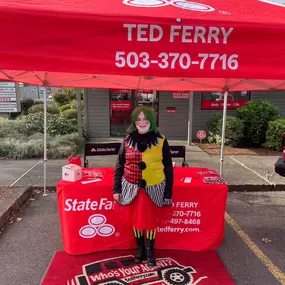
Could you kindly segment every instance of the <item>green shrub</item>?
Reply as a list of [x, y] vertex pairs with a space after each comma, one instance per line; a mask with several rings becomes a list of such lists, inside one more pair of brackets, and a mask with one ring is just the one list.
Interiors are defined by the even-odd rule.
[[266, 134], [268, 127], [268, 122], [273, 121], [279, 117], [279, 112], [278, 108], [274, 105], [266, 101], [250, 101], [243, 107], [237, 110], [237, 117], [244, 122], [244, 140], [247, 146], [261, 146], [265, 142], [266, 138]]
[[28, 109], [34, 105], [34, 100], [32, 99], [22, 99], [21, 101], [22, 111], [25, 115], [27, 113]]
[[[228, 116], [227, 115], [226, 122], [225, 141], [225, 145], [236, 147], [241, 145], [243, 138], [244, 129], [244, 125], [242, 121], [236, 117]], [[208, 140], [210, 143], [221, 144], [222, 140], [222, 122], [223, 124], [222, 116], [218, 115], [214, 115], [210, 121], [208, 123], [209, 129]]]
[[43, 104], [43, 101], [39, 99], [34, 99], [34, 105], [38, 105], [39, 103], [39, 105]]
[[[12, 159], [20, 159], [35, 158], [39, 158], [43, 156], [43, 134], [35, 134], [29, 137], [23, 136], [16, 139], [14, 138], [0, 138], [0, 157], [6, 157]], [[56, 137], [47, 136], [47, 152], [48, 158], [66, 158], [72, 155], [77, 155], [80, 151], [81, 147], [83, 146], [84, 140], [78, 137], [78, 134], [70, 134], [63, 136], [54, 136]]]
[[64, 116], [60, 115], [54, 115], [54, 117], [49, 120], [48, 125], [48, 133], [53, 136], [60, 135], [64, 135], [74, 133], [76, 133], [78, 130], [77, 120], [75, 119], [66, 119]]
[[4, 138], [11, 137], [18, 138], [16, 137], [21, 136], [21, 131], [22, 131], [24, 126], [23, 122], [16, 120], [10, 120], [6, 119], [4, 120], [0, 120], [0, 138]]
[[62, 116], [66, 118], [67, 119], [77, 119], [77, 110], [75, 109], [71, 109], [67, 110], [66, 109], [63, 113], [62, 111]]
[[280, 119], [273, 121], [269, 122], [268, 130], [266, 134], [266, 141], [264, 145], [265, 147], [277, 150], [281, 150], [282, 142], [282, 134], [285, 133], [285, 119]]
[[[243, 121], [236, 117], [231, 116], [227, 116], [226, 123], [225, 140], [225, 144], [231, 146], [236, 147], [241, 145], [243, 140], [244, 134], [244, 125]], [[220, 120], [218, 125], [220, 130], [222, 130], [222, 120]]]
[[8, 122], [10, 120], [8, 118], [0, 117], [0, 124]]
[[[71, 103], [71, 108], [73, 109], [77, 109], [77, 100], [73, 100]], [[81, 110], [84, 110], [84, 102], [82, 99], [80, 103], [81, 105]]]
[[[28, 109], [28, 114], [31, 114], [39, 112], [44, 112], [44, 104], [42, 103], [40, 104], [38, 104], [34, 105]], [[51, 104], [47, 105], [47, 112], [51, 114], [58, 114], [60, 112], [58, 108], [55, 104]]]
[[59, 110], [62, 112], [67, 111], [65, 110], [71, 109], [71, 104], [65, 104], [67, 105], [63, 105], [59, 107]]
[[68, 157], [71, 155], [75, 155], [79, 153], [84, 144], [84, 139], [79, 137], [78, 134], [74, 133], [75, 134], [71, 134], [62, 136], [58, 136], [54, 137], [52, 141], [48, 144], [48, 157], [51, 158], [63, 158]]
[[54, 102], [53, 104], [49, 104], [47, 107], [47, 112], [51, 114], [59, 114], [60, 112], [59, 108], [58, 107]]
[[38, 140], [28, 139], [29, 138], [22, 136], [24, 137], [16, 139], [14, 138], [8, 138], [0, 139], [0, 156], [9, 158], [14, 159], [37, 158], [43, 156], [43, 139], [36, 139]]
[[[21, 131], [20, 129], [20, 133], [25, 134], [23, 135], [29, 136], [35, 133], [43, 133], [44, 129], [44, 114], [41, 112], [36, 112], [38, 113], [33, 113], [25, 116], [21, 116], [18, 118], [16, 119], [19, 120], [21, 122], [23, 127]], [[47, 118], [50, 119], [51, 114], [49, 114], [48, 113]]]
[[76, 93], [75, 88], [63, 88], [63, 92], [67, 95], [70, 101], [76, 99]]
[[57, 92], [52, 95], [53, 97], [53, 101], [59, 105], [60, 106], [68, 104], [70, 101], [70, 100], [67, 94], [61, 92]]
[[[63, 92], [67, 95], [70, 101], [73, 100], [77, 99], [76, 98], [76, 89], [74, 88], [63, 88]], [[81, 89], [81, 100], [83, 99], [83, 95], [84, 89]]]
[[37, 104], [32, 106], [28, 109], [27, 113], [28, 111], [28, 114], [31, 114], [39, 112], [44, 112], [44, 105], [42, 104]]
[[[56, 114], [51, 114], [47, 113], [47, 133], [53, 136], [60, 135], [64, 135], [74, 133], [78, 131], [77, 120], [75, 119], [66, 119], [64, 116]], [[44, 133], [44, 114], [41, 112], [37, 112], [39, 113], [30, 114], [26, 116], [22, 116], [17, 119], [22, 122], [22, 128], [20, 131], [20, 133], [30, 136], [35, 133]]]
[[221, 115], [217, 113], [213, 113], [212, 117], [211, 118], [207, 123], [207, 127], [208, 131], [214, 134], [216, 134], [220, 132], [219, 126], [218, 125], [220, 120], [222, 120], [222, 115]]

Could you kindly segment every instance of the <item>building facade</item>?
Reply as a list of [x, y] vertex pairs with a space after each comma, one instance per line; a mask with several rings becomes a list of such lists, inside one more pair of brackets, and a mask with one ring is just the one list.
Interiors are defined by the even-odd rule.
[[[147, 106], [153, 108], [157, 115], [157, 120], [160, 131], [166, 135], [169, 139], [178, 140], [186, 140], [188, 135], [188, 129], [192, 130], [192, 139], [195, 140], [197, 131], [202, 129], [206, 131], [206, 125], [215, 111], [222, 114], [223, 100], [223, 94], [216, 92], [194, 92], [192, 100], [188, 92], [169, 92], [141, 91], [121, 90], [99, 89], [85, 89], [85, 122], [88, 133], [92, 139], [101, 138], [120, 137], [124, 135], [125, 130], [130, 122], [130, 116], [133, 109], [138, 106]], [[279, 108], [281, 116], [285, 117], [285, 91], [271, 91], [269, 92], [237, 92], [229, 93], [228, 102], [228, 115], [234, 116], [236, 113], [235, 109], [243, 105], [250, 100], [255, 101], [267, 101], [274, 104]], [[189, 110], [193, 110], [191, 114], [189, 118]]]
[[[43, 100], [44, 98], [44, 87], [40, 86], [33, 85], [20, 83], [20, 98], [23, 99], [38, 99]], [[46, 88], [47, 92], [47, 98], [50, 99], [52, 98], [51, 95], [56, 92], [61, 92], [62, 90], [62, 88], [54, 87], [48, 87]]]

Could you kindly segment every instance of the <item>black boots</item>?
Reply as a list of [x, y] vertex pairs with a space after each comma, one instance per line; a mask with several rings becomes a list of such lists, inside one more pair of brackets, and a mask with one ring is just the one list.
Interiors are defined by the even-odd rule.
[[156, 261], [154, 253], [154, 241], [156, 240], [152, 239], [146, 239], [146, 243], [147, 255], [148, 264], [153, 267], [154, 266], [156, 265]]
[[147, 231], [146, 246], [145, 248], [145, 243], [143, 231], [139, 231], [135, 229], [134, 230], [134, 231], [136, 239], [136, 243], [137, 247], [135, 256], [134, 260], [136, 264], [138, 264], [142, 262], [144, 258], [146, 252], [148, 264], [152, 267], [156, 265], [156, 261], [154, 253], [154, 251], [155, 231]]
[[138, 238], [136, 236], [136, 242], [137, 246], [135, 258], [135, 263], [138, 264], [142, 262], [144, 258], [145, 254], [144, 235], [143, 237], [143, 235]]

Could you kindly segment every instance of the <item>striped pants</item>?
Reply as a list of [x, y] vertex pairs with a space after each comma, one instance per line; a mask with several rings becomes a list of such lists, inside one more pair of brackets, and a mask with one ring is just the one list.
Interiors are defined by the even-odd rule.
[[[156, 230], [147, 230], [146, 233], [146, 238], [149, 240], [154, 240], [156, 235]], [[144, 231], [141, 231], [134, 228], [134, 234], [136, 238], [140, 238], [144, 236]]]

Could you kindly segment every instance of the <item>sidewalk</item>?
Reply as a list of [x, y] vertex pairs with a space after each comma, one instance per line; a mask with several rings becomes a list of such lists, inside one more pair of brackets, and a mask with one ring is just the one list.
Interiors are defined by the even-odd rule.
[[[224, 165], [224, 179], [229, 186], [242, 186], [245, 190], [249, 189], [251, 185], [268, 186], [272, 186], [274, 184], [285, 188], [285, 178], [275, 175], [268, 180], [267, 179], [267, 173], [273, 174], [274, 170], [274, 165], [278, 157], [274, 156], [250, 156], [237, 155], [233, 156], [225, 156]], [[8, 186], [12, 183], [30, 167], [38, 161], [36, 160], [0, 160], [0, 171], [1, 175], [0, 182], [0, 186]], [[206, 153], [195, 145], [187, 146], [186, 162], [191, 166], [195, 166], [204, 167], [216, 170], [218, 173], [220, 166], [220, 156], [211, 156]], [[43, 165], [39, 164], [24, 177], [13, 186], [24, 186], [22, 187], [36, 186], [43, 187]], [[61, 180], [61, 167], [67, 163], [67, 159], [63, 159], [59, 160], [48, 160], [47, 165], [47, 186], [56, 186], [57, 182]], [[89, 167], [114, 167], [116, 160], [116, 156], [107, 156], [102, 159], [102, 157], [89, 157]], [[170, 145], [185, 145], [185, 142], [177, 141], [170, 141]], [[173, 159], [179, 166], [182, 162], [181, 159]]]

